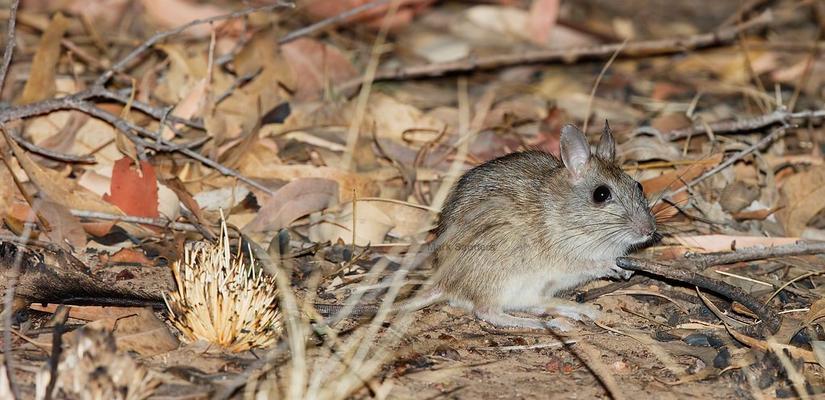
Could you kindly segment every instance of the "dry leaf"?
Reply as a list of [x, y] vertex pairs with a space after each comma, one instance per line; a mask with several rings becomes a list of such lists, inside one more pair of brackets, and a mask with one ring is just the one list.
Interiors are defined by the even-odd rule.
[[825, 207], [825, 167], [817, 166], [805, 171], [794, 175], [786, 179], [780, 190], [783, 207], [776, 214], [788, 235], [796, 236], [801, 235], [810, 220]]
[[[379, 6], [355, 16], [349, 18], [344, 22], [360, 22], [371, 28], [376, 29], [380, 28], [382, 24], [388, 24], [391, 29], [398, 29], [407, 25], [411, 22], [414, 15], [423, 11], [434, 1], [432, 0], [400, 0], [398, 6], [396, 13], [390, 17], [389, 21], [385, 21], [385, 16], [391, 4], [388, 4]], [[310, 0], [301, 2], [300, 5], [309, 15], [316, 19], [322, 19], [334, 17], [346, 11], [370, 2], [372, 0]]]
[[140, 162], [140, 170], [133, 169], [132, 159], [125, 157], [116, 162], [113, 167], [110, 194], [104, 194], [103, 199], [117, 206], [128, 215], [156, 218], [159, 216], [158, 207], [158, 184], [154, 169], [151, 164], [144, 160]]
[[805, 315], [804, 320], [804, 324], [807, 325], [811, 324], [824, 317], [825, 317], [825, 299], [821, 298], [812, 303], [809, 310]]
[[433, 227], [427, 224], [428, 220], [434, 223], [435, 219], [431, 217], [437, 214], [434, 210], [430, 210], [410, 204], [386, 201], [374, 200], [368, 200], [358, 200], [358, 203], [367, 203], [380, 210], [391, 219], [393, 228], [390, 234], [397, 237], [409, 237], [429, 230]]
[[220, 209], [229, 210], [244, 200], [250, 192], [245, 186], [233, 186], [231, 187], [226, 187], [209, 191], [203, 191], [193, 196], [193, 198], [196, 202], [198, 207], [203, 210], [212, 211], [217, 211]]
[[334, 242], [340, 239], [348, 243], [352, 242], [353, 230], [355, 230], [355, 244], [361, 246], [383, 243], [386, 235], [394, 225], [393, 220], [371, 202], [357, 202], [355, 218], [356, 222], [353, 229], [353, 206], [351, 202], [344, 205], [339, 212], [319, 216], [315, 214], [311, 217], [310, 240], [317, 242], [329, 241]]
[[31, 70], [21, 96], [16, 103], [21, 104], [26, 104], [53, 97], [55, 91], [55, 75], [57, 64], [59, 60], [61, 47], [60, 41], [68, 27], [70, 21], [58, 12], [52, 19], [47, 29], [42, 36], [33, 60]]
[[[723, 158], [723, 154], [719, 153], [695, 163], [641, 182], [645, 195], [649, 198], [656, 197], [666, 191], [673, 191], [682, 188], [687, 183], [719, 164]], [[669, 203], [661, 202], [653, 206], [652, 211], [658, 221], [666, 221], [678, 213], [678, 209]], [[676, 194], [671, 198], [672, 202], [678, 206], [684, 205], [689, 199], [689, 194], [685, 191]]]
[[301, 178], [287, 184], [282, 187], [264, 203], [258, 213], [258, 217], [242, 229], [246, 231], [253, 232], [276, 231], [281, 228], [286, 227], [295, 220], [311, 213], [325, 209], [338, 203], [338, 183], [332, 180], [317, 178]]
[[125, 351], [132, 351], [146, 357], [164, 353], [178, 348], [180, 344], [176, 337], [170, 332], [165, 322], [157, 318], [150, 308], [141, 308], [134, 315], [102, 318], [86, 325], [92, 328], [103, 329], [112, 331], [118, 349]]
[[348, 59], [335, 47], [310, 38], [301, 38], [285, 44], [280, 48], [284, 57], [292, 71], [292, 75], [296, 77], [295, 98], [302, 100], [317, 98], [323, 93], [323, 89], [351, 79], [357, 76], [357, 72]]
[[[204, 19], [228, 13], [232, 10], [208, 3], [197, 3], [181, 0], [142, 0], [141, 2], [147, 14], [152, 21], [163, 29], [171, 29], [185, 24], [193, 20], [200, 19]], [[208, 37], [212, 29], [209, 24], [202, 24], [190, 28], [183, 32], [186, 35], [193, 37]], [[241, 22], [237, 20], [229, 23], [235, 24], [240, 26]]]
[[[171, 115], [185, 119], [190, 119], [201, 115], [208, 97], [208, 80], [204, 78], [197, 81], [194, 85], [177, 105], [172, 109]], [[173, 130], [168, 126], [164, 126], [162, 136], [165, 140], [169, 140], [173, 139], [175, 135]], [[180, 128], [181, 124], [176, 127]]]
[[547, 43], [550, 36], [550, 33], [555, 26], [559, 10], [559, 0], [533, 0], [530, 8], [528, 20], [527, 31], [530, 38], [535, 44], [543, 45]]
[[121, 210], [76, 184], [74, 180], [69, 179], [52, 170], [42, 168], [30, 159], [26, 152], [13, 141], [7, 141], [11, 148], [21, 167], [25, 170], [27, 175], [43, 194], [53, 201], [59, 201], [68, 208], [101, 212], [118, 215], [123, 214]]
[[[374, 132], [377, 137], [390, 139], [401, 142], [403, 133], [407, 131], [424, 131], [439, 132], [445, 129], [445, 124], [425, 114], [417, 108], [400, 102], [392, 97], [381, 94], [375, 94], [370, 97], [366, 117], [362, 125], [362, 135]], [[351, 116], [356, 114], [351, 112], [346, 114]]]
[[34, 207], [38, 212], [49, 224], [47, 235], [54, 243], [62, 244], [67, 243], [75, 249], [84, 249], [87, 243], [85, 230], [77, 218], [73, 216], [69, 210], [62, 204], [47, 200], [36, 199], [34, 203]]
[[333, 180], [337, 182], [339, 186], [339, 197], [341, 202], [348, 201], [352, 198], [353, 189], [358, 197], [372, 197], [376, 196], [380, 193], [380, 189], [374, 181], [360, 174], [348, 172], [340, 169], [329, 167], [315, 167], [311, 165], [272, 165], [267, 168], [261, 168], [257, 170], [251, 170], [241, 169], [246, 176], [285, 180], [288, 181], [299, 178], [320, 178]]

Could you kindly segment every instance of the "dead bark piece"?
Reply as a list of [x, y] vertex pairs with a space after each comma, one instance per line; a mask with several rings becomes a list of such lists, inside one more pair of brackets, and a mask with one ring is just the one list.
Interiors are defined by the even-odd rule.
[[111, 268], [99, 268], [97, 273], [92, 274], [89, 268], [73, 256], [60, 250], [30, 249], [7, 242], [0, 241], [0, 290], [6, 291], [16, 262], [20, 262], [20, 273], [17, 280], [16, 296], [30, 303], [50, 303], [110, 305], [134, 304], [139, 305], [153, 304], [162, 302], [161, 293], [172, 289], [174, 285], [168, 268], [145, 266], [130, 271], [134, 277], [127, 279], [122, 279], [121, 271]]

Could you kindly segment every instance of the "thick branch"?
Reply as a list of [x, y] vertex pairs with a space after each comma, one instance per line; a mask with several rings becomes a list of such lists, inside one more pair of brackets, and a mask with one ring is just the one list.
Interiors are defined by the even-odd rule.
[[713, 292], [740, 303], [755, 313], [762, 321], [771, 333], [777, 332], [781, 322], [776, 312], [740, 288], [718, 280], [707, 277], [695, 271], [641, 259], [625, 257], [619, 257], [616, 264], [625, 269], [645, 272], [662, 277], [696, 286]]

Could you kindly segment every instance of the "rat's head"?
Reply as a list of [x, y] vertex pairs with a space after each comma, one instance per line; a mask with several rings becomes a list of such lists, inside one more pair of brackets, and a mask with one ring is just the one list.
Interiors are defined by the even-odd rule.
[[606, 124], [595, 153], [591, 153], [591, 149], [584, 134], [573, 125], [567, 124], [561, 130], [560, 150], [561, 158], [565, 168], [564, 178], [571, 187], [570, 198], [564, 200], [564, 217], [570, 224], [569, 228], [581, 235], [582, 243], [586, 243], [594, 257], [606, 256], [611, 258], [651, 242], [656, 234], [656, 224], [645, 197], [641, 184], [630, 177], [615, 162], [615, 141], [609, 128]]

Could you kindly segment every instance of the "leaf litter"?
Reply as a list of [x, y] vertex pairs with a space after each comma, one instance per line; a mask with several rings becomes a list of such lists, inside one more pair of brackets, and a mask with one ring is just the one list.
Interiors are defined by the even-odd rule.
[[[503, 0], [475, 4], [418, 0], [257, 2], [116, 1], [104, 8], [81, 1], [36, 0], [13, 4], [0, 15], [6, 26], [14, 20], [12, 61], [2, 69], [2, 214], [0, 287], [6, 294], [0, 396], [22, 398], [253, 398], [487, 398], [500, 397], [553, 398], [812, 397], [823, 394], [823, 246], [825, 231], [822, 161], [825, 111], [821, 31], [825, 23], [825, 9], [820, 2], [718, 2]], [[570, 333], [494, 331], [457, 309], [442, 305], [396, 316], [387, 312], [395, 300], [409, 296], [433, 274], [424, 261], [445, 192], [461, 172], [497, 156], [533, 147], [557, 154], [560, 126], [588, 121], [587, 135], [595, 141], [606, 119], [616, 135], [621, 166], [642, 184], [659, 222], [662, 240], [626, 263], [656, 263], [627, 282], [594, 281], [565, 296], [597, 304], [603, 311], [599, 321], [576, 323]], [[251, 338], [228, 346], [192, 340], [178, 305], [172, 316], [162, 299], [180, 289], [181, 263], [191, 246], [213, 246], [220, 240], [223, 259], [246, 265], [234, 278], [266, 279], [267, 286], [224, 283], [233, 290], [269, 290], [266, 304], [228, 306], [227, 302], [258, 297], [223, 293], [204, 271], [197, 274], [207, 292], [192, 305], [202, 320], [195, 330], [223, 338]], [[224, 310], [260, 310], [276, 320], [264, 329], [218, 323]], [[657, 277], [658, 264], [702, 278]], [[321, 314], [329, 308], [351, 313], [350, 319]]]

